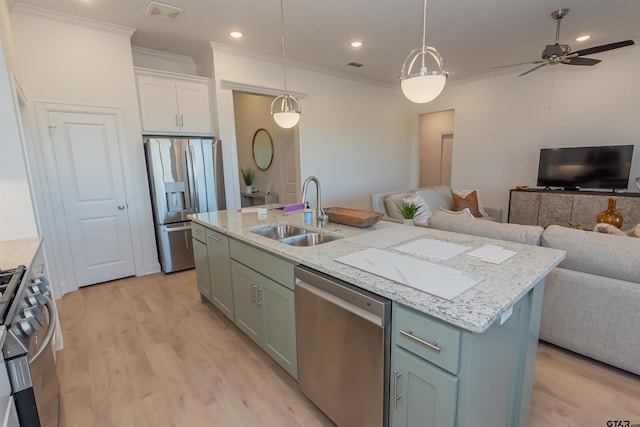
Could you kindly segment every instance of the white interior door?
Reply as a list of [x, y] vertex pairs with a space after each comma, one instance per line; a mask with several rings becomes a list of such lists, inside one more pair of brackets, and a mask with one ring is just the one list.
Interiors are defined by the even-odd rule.
[[453, 134], [446, 134], [442, 135], [441, 150], [441, 168], [440, 185], [451, 185], [452, 168], [453, 138]]
[[282, 146], [282, 175], [282, 187], [284, 190], [284, 200], [280, 200], [281, 203], [292, 204], [300, 203], [301, 182], [300, 184], [298, 177], [299, 162], [297, 160], [299, 157], [297, 152], [295, 139], [297, 137], [294, 133], [294, 137], [290, 140], [283, 141]]
[[116, 117], [109, 114], [89, 113], [49, 112], [48, 119], [64, 213], [77, 284], [82, 286], [134, 275], [135, 267], [120, 153]]

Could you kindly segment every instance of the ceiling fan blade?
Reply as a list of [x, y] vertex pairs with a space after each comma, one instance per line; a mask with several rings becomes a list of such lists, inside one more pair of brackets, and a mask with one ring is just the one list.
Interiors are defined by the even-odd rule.
[[585, 58], [578, 57], [574, 58], [568, 58], [562, 61], [563, 64], [570, 65], [591, 66], [595, 65], [601, 62], [601, 60], [594, 59], [590, 58]]
[[611, 50], [633, 45], [635, 44], [633, 40], [625, 40], [627, 41], [622, 41], [588, 48], [577, 51], [571, 53], [572, 56], [581, 56], [590, 55]]
[[493, 67], [490, 69], [497, 69], [509, 67], [524, 65], [533, 64], [538, 64], [543, 63], [548, 61], [542, 60], [537, 60], [539, 61], [534, 61], [519, 63], [512, 64], [499, 66]]
[[519, 75], [519, 77], [526, 75], [536, 70], [550, 64], [546, 61], [544, 61], [544, 63], [537, 66]]

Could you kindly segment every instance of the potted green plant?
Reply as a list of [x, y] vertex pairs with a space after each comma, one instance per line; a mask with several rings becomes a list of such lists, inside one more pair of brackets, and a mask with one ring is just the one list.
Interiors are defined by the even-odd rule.
[[419, 206], [413, 202], [402, 201], [404, 202], [396, 204], [399, 211], [403, 218], [403, 223], [409, 225], [414, 225], [415, 221], [414, 219], [419, 210]]
[[255, 172], [253, 168], [249, 167], [245, 169], [244, 168], [242, 169], [241, 170], [242, 177], [245, 185], [245, 191], [248, 193], [252, 193], [254, 192], [253, 185], [255, 174]]

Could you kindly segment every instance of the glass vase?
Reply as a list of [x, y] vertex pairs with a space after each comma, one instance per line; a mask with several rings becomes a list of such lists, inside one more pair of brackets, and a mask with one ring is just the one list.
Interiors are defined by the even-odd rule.
[[598, 214], [597, 219], [597, 223], [604, 223], [616, 226], [617, 228], [621, 228], [623, 223], [623, 217], [621, 213], [616, 210], [616, 198], [611, 196], [608, 200], [608, 208]]

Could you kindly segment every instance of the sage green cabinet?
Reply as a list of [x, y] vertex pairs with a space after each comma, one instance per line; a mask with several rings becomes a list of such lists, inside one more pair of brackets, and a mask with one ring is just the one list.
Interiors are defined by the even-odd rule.
[[224, 314], [230, 319], [234, 321], [234, 305], [230, 266], [229, 237], [210, 229], [206, 229], [206, 240], [208, 259], [209, 278], [211, 291], [211, 302]]
[[458, 328], [395, 302], [392, 309], [392, 322], [389, 415], [391, 427], [427, 426], [452, 427], [498, 426], [505, 427], [526, 427], [528, 422], [533, 383], [544, 284], [540, 282], [482, 333], [476, 333]]
[[231, 262], [232, 281], [235, 309], [235, 321], [237, 326], [256, 343], [260, 344], [262, 336], [261, 329], [261, 322], [257, 296], [258, 292], [258, 287], [261, 281], [260, 275], [252, 270], [233, 260]]
[[201, 302], [205, 302], [205, 299], [211, 301], [212, 301], [212, 296], [210, 282], [208, 253], [206, 243], [206, 232], [205, 227], [198, 223], [192, 222], [191, 225], [192, 243], [193, 247], [197, 286], [200, 293]]
[[295, 317], [295, 303], [293, 283], [293, 264], [258, 249], [231, 239], [230, 243], [232, 280], [235, 306], [236, 325], [265, 351], [284, 369], [297, 380], [297, 359]]
[[192, 241], [194, 254], [196, 273], [196, 278], [198, 289], [201, 295], [201, 300], [205, 298], [210, 301], [212, 300], [211, 289], [210, 284], [208, 262], [208, 253], [206, 244], [194, 238]]
[[442, 427], [455, 425], [455, 416], [458, 378], [430, 364], [397, 346], [393, 351], [392, 357], [393, 361], [392, 384], [394, 397], [390, 404], [394, 407], [391, 412], [393, 426], [420, 427]]

